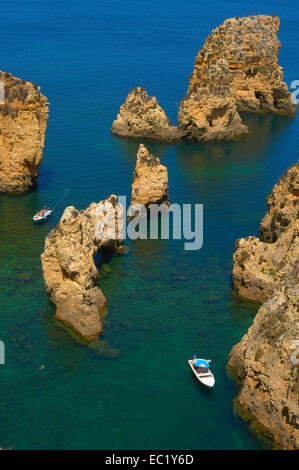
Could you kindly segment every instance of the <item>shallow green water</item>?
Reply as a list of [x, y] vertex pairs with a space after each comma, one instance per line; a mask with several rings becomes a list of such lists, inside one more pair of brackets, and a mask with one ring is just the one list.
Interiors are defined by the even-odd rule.
[[[113, 193], [129, 195], [139, 142], [111, 137], [109, 128], [119, 106], [132, 86], [142, 84], [158, 99], [172, 118], [184, 93], [195, 55], [204, 38], [224, 17], [252, 13], [252, 9], [240, 9], [237, 4], [217, 1], [201, 10], [190, 1], [187, 15], [181, 2], [162, 2], [158, 15], [151, 3], [123, 2], [88, 2], [89, 10], [77, 2], [53, 2], [50, 12], [44, 2], [4, 2], [1, 33], [6, 42], [1, 68], [38, 83], [51, 102], [51, 114], [48, 125], [44, 160], [37, 189], [23, 196], [0, 196], [0, 338], [6, 345], [6, 365], [0, 367], [0, 446], [17, 448], [142, 449], [260, 449], [262, 445], [233, 411], [232, 401], [237, 391], [224, 371], [229, 351], [247, 330], [257, 309], [256, 305], [239, 300], [231, 285], [232, 256], [236, 237], [258, 234], [258, 225], [266, 210], [265, 198], [278, 178], [298, 157], [297, 119], [274, 116], [243, 116], [252, 133], [236, 142], [200, 144], [192, 143], [165, 144], [148, 142], [147, 146], [168, 167], [171, 202], [204, 204], [204, 247], [198, 252], [183, 251], [183, 241], [145, 240], [128, 243], [131, 252], [126, 256], [115, 256], [108, 261], [112, 271], [98, 281], [108, 301], [108, 313], [102, 338], [106, 345], [104, 357], [74, 340], [67, 331], [54, 323], [54, 308], [45, 294], [40, 262], [45, 236], [57, 223], [65, 205], [74, 205], [80, 209]], [[296, 78], [295, 17], [290, 20], [272, 3], [272, 12], [280, 14], [284, 22], [280, 35], [284, 44], [280, 61], [286, 68], [288, 82]], [[186, 362], [194, 353], [212, 358], [217, 387], [213, 391], [204, 390], [196, 383]], [[32, 216], [43, 204], [54, 205], [63, 195], [66, 187], [70, 192], [51, 219], [39, 227], [33, 225]], [[253, 12], [261, 12], [258, 3]], [[263, 2], [267, 11], [271, 3]], [[44, 363], [45, 370], [37, 370]]]

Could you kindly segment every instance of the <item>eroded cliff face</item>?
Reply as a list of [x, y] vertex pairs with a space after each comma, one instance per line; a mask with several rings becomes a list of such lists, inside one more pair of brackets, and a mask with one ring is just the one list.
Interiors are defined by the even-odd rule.
[[149, 208], [151, 204], [164, 204], [169, 205], [168, 184], [168, 175], [167, 168], [161, 164], [159, 158], [156, 157], [149, 153], [145, 146], [141, 144], [138, 151], [136, 165], [134, 173], [134, 181], [132, 185], [132, 199], [131, 203], [133, 207], [139, 204], [143, 204], [146, 208]]
[[135, 87], [129, 94], [126, 99], [125, 103], [121, 106], [120, 111], [112, 125], [111, 132], [116, 135], [132, 137], [136, 138], [140, 137], [161, 140], [172, 140], [178, 138], [176, 127], [171, 125], [170, 121], [163, 110], [159, 105], [155, 97], [150, 97], [144, 88], [140, 87]]
[[232, 82], [229, 72], [227, 60], [222, 59], [196, 67], [196, 79], [191, 77], [187, 94], [180, 104], [178, 119], [178, 127], [180, 132], [185, 139], [195, 139], [199, 141], [220, 140], [231, 139], [243, 134], [248, 133], [248, 128], [241, 123], [241, 119], [238, 113], [232, 88]]
[[233, 277], [233, 282], [241, 295], [249, 299], [262, 302], [268, 299], [276, 289], [276, 286], [280, 279], [280, 272], [286, 264], [286, 259], [290, 252], [299, 259], [298, 252], [299, 248], [297, 242], [296, 233], [298, 221], [299, 201], [299, 163], [297, 163], [289, 168], [285, 175], [281, 177], [271, 193], [267, 199], [268, 211], [261, 223], [260, 231], [261, 233], [261, 238], [251, 236], [244, 239], [237, 240], [234, 256]]
[[240, 384], [240, 392], [236, 400], [236, 404], [242, 415], [253, 422], [254, 427], [261, 430], [274, 440], [277, 447], [288, 449], [299, 449], [299, 397], [298, 356], [293, 354], [299, 343], [299, 224], [298, 216], [299, 200], [299, 162], [287, 171], [275, 186], [268, 199], [268, 211], [261, 224], [261, 234], [267, 242], [262, 241], [254, 237], [248, 237], [237, 242], [234, 258], [234, 283], [241, 294], [247, 298], [264, 302], [258, 312], [248, 332], [237, 345], [233, 347], [228, 360], [228, 371], [236, 377]]
[[285, 271], [285, 277], [269, 300], [265, 302], [259, 310], [248, 332], [237, 345], [233, 347], [228, 360], [228, 370], [239, 380], [241, 389], [236, 401], [236, 407], [245, 418], [253, 421], [253, 426], [270, 437], [278, 447], [285, 449], [299, 449], [299, 415], [298, 406], [299, 383], [297, 359], [294, 358], [294, 351], [298, 349], [299, 329], [299, 296], [298, 281], [299, 265], [298, 264]]
[[98, 203], [93, 203], [84, 210], [80, 211], [71, 206], [66, 208], [58, 224], [46, 238], [44, 251], [41, 256], [43, 272], [46, 288], [51, 300], [56, 306], [56, 318], [69, 326], [87, 340], [94, 340], [102, 330], [102, 317], [105, 310], [106, 300], [101, 290], [97, 287], [98, 271], [94, 263], [94, 255], [100, 250], [115, 250], [121, 245], [123, 234], [123, 207], [118, 203], [115, 194], [105, 200]]
[[287, 86], [283, 81], [283, 69], [278, 64], [278, 54], [281, 44], [277, 38], [280, 22], [277, 16], [256, 15], [240, 18], [238, 17], [227, 19], [208, 36], [203, 47], [198, 54], [189, 84], [188, 94], [199, 85], [201, 88], [204, 75], [204, 70], [220, 58], [226, 61], [231, 81], [232, 92], [235, 98], [238, 111], [265, 112], [293, 115], [296, 111], [296, 105], [292, 103], [290, 94]]
[[48, 116], [48, 105], [46, 97], [41, 94], [40, 90], [35, 84], [18, 79], [7, 73], [0, 72], [0, 81], [5, 85], [5, 103], [0, 105], [0, 192], [13, 193], [22, 193], [27, 191], [36, 183], [38, 176], [38, 168], [42, 161], [46, 127]]

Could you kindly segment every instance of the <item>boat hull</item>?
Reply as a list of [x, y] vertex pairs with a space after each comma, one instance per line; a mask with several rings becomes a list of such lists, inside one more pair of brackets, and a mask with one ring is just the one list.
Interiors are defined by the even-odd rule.
[[188, 362], [194, 374], [199, 382], [205, 386], [209, 388], [213, 388], [215, 384], [215, 380], [214, 376], [210, 370], [210, 372], [208, 376], [202, 376], [199, 374], [197, 372], [194, 368], [193, 365], [193, 360], [188, 360]]
[[37, 214], [33, 217], [33, 221], [36, 222], [36, 223], [45, 221], [52, 213], [53, 211], [51, 210], [49, 211], [47, 211], [44, 216], [38, 216], [38, 214]]

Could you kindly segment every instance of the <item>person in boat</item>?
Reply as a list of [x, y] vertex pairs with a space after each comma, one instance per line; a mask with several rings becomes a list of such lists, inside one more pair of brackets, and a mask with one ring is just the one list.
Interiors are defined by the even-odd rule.
[[199, 373], [204, 373], [208, 372], [209, 369], [205, 367], [201, 366], [194, 365], [194, 369]]
[[200, 374], [205, 374], [209, 372], [209, 368], [203, 367], [198, 367], [197, 370], [199, 373]]
[[[194, 362], [193, 366], [197, 373], [202, 374], [207, 374], [209, 371], [209, 364], [212, 362], [209, 360], [200, 362], [199, 359], [197, 362], [197, 358], [198, 357], [194, 356]], [[200, 365], [197, 365], [198, 364]]]

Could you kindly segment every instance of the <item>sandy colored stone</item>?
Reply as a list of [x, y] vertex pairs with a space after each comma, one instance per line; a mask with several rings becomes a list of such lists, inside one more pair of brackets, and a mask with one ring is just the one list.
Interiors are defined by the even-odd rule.
[[234, 257], [233, 280], [240, 293], [247, 298], [263, 302], [248, 332], [237, 345], [233, 347], [228, 360], [228, 371], [237, 378], [240, 384], [240, 392], [236, 400], [237, 408], [245, 418], [253, 421], [253, 427], [265, 433], [274, 441], [276, 446], [285, 449], [299, 449], [299, 390], [298, 363], [299, 355], [291, 360], [291, 356], [299, 346], [299, 224], [298, 215], [299, 201], [298, 197], [299, 171], [299, 162], [287, 170], [286, 174], [281, 177], [268, 198], [268, 211], [261, 224], [261, 235], [266, 242], [254, 237], [238, 240]]
[[0, 105], [0, 192], [13, 193], [22, 193], [27, 191], [36, 183], [38, 176], [38, 168], [42, 162], [45, 134], [48, 115], [48, 105], [46, 97], [42, 95], [39, 88], [35, 84], [18, 79], [7, 73], [0, 72], [0, 80], [5, 84], [5, 103]]
[[223, 140], [235, 138], [248, 132], [248, 128], [242, 123], [238, 112], [265, 112], [289, 115], [295, 115], [297, 106], [291, 101], [291, 95], [286, 84], [283, 80], [283, 69], [278, 64], [278, 54], [281, 44], [277, 37], [280, 22], [277, 16], [256, 15], [240, 18], [238, 17], [227, 19], [210, 34], [197, 55], [192, 75], [189, 80], [188, 90], [185, 98], [181, 101], [178, 116], [178, 127], [172, 126], [169, 120], [155, 98], [149, 97], [143, 88], [137, 87], [131, 91], [112, 126], [112, 132], [116, 135], [168, 140], [182, 139], [195, 139], [199, 141]]
[[94, 340], [102, 330], [102, 317], [106, 304], [106, 300], [100, 288], [97, 287], [98, 271], [94, 263], [94, 255], [100, 250], [114, 250], [122, 244], [123, 230], [123, 208], [118, 204], [116, 195], [112, 195], [107, 199], [98, 203], [93, 203], [84, 210], [79, 211], [71, 206], [66, 208], [59, 223], [49, 234], [46, 238], [44, 251], [41, 256], [43, 272], [46, 288], [51, 300], [56, 306], [56, 318], [69, 326], [87, 340]]
[[237, 409], [241, 410], [241, 415], [253, 422], [253, 427], [266, 433], [274, 442], [277, 447], [285, 449], [299, 449], [299, 387], [298, 364], [292, 362], [291, 356], [299, 346], [295, 343], [299, 338], [299, 277], [298, 279], [299, 265], [298, 263], [285, 270], [285, 278], [278, 286], [272, 297], [261, 306], [248, 332], [237, 345], [235, 345], [230, 353], [228, 361], [228, 369], [238, 380], [240, 384], [240, 392], [236, 400]]
[[274, 293], [277, 284], [280, 280], [280, 271], [286, 264], [287, 257], [291, 252], [295, 258], [299, 259], [299, 245], [295, 243], [297, 239], [295, 235], [298, 221], [299, 201], [299, 162], [288, 169], [285, 175], [282, 176], [274, 187], [267, 200], [268, 211], [261, 223], [260, 231], [261, 233], [261, 239], [251, 236], [237, 240], [234, 256], [233, 277], [233, 283], [243, 297], [262, 302], [266, 300]]
[[168, 184], [168, 175], [167, 168], [161, 164], [159, 159], [151, 154], [143, 144], [141, 144], [138, 151], [136, 165], [134, 173], [134, 181], [132, 185], [132, 197], [131, 204], [134, 206], [141, 204], [148, 208], [149, 208], [151, 204], [164, 204], [169, 205]]
[[116, 135], [132, 137], [138, 138], [138, 137], [162, 140], [172, 140], [178, 138], [177, 133], [177, 128], [171, 124], [163, 109], [159, 105], [155, 97], [149, 96], [144, 88], [140, 87], [135, 87], [128, 95], [125, 102], [121, 107], [116, 119], [112, 125], [111, 132]]
[[232, 83], [232, 89], [237, 105], [238, 111], [265, 112], [293, 115], [296, 111], [296, 105], [292, 103], [290, 94], [287, 86], [283, 81], [283, 69], [278, 64], [278, 54], [281, 44], [277, 37], [280, 21], [278, 16], [256, 15], [240, 18], [238, 17], [227, 19], [208, 36], [203, 47], [198, 54], [189, 84], [188, 94], [199, 84], [201, 84], [205, 76], [204, 71], [211, 64], [217, 62], [220, 58], [226, 61]]
[[262, 239], [269, 243], [274, 243], [284, 234], [290, 230], [292, 223], [298, 219], [299, 203], [299, 160], [297, 163], [290, 167], [287, 171], [279, 180], [271, 192], [267, 197], [267, 205], [268, 211], [261, 223], [260, 230]]
[[[248, 128], [242, 124], [241, 119], [238, 113], [232, 87], [232, 80], [230, 76], [227, 61], [222, 58], [196, 67], [190, 80], [188, 91], [186, 96], [181, 102], [178, 117], [178, 126], [179, 130], [185, 139], [195, 139], [199, 141], [221, 140], [232, 139], [240, 135], [248, 133]], [[194, 76], [196, 72], [196, 79]]]

